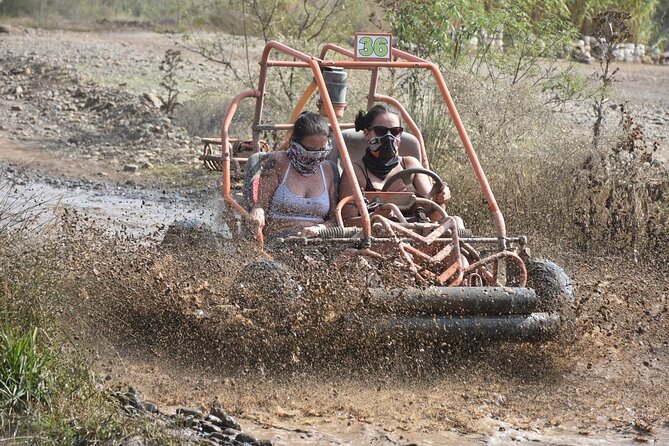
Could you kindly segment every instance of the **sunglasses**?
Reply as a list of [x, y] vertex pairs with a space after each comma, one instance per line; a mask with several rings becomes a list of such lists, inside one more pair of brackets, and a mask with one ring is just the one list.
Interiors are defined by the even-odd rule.
[[329, 140], [324, 147], [318, 148], [314, 147], [310, 147], [300, 143], [296, 143], [298, 144], [307, 151], [310, 152], [317, 152], [326, 151], [331, 149], [331, 144]]
[[377, 126], [373, 126], [369, 128], [374, 131], [376, 135], [382, 136], [387, 134], [388, 133], [396, 137], [402, 134], [403, 130], [404, 130], [402, 126], [394, 127]]

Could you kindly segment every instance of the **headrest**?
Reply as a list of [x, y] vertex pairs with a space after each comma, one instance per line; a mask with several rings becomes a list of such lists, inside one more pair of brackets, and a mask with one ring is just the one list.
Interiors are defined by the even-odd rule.
[[[347, 129], [341, 132], [348, 151], [349, 155], [353, 163], [360, 162], [365, 153], [367, 146], [367, 142], [362, 131], [355, 131], [355, 129]], [[422, 163], [420, 145], [417, 138], [411, 134], [404, 132], [401, 137], [399, 152], [400, 156], [413, 156]], [[340, 159], [339, 148], [335, 139], [332, 140], [333, 149], [327, 158], [336, 162], [341, 172], [342, 169]]]

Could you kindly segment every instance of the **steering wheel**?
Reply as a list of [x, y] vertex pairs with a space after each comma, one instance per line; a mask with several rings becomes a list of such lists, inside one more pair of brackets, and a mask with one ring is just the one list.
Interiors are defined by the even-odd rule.
[[435, 172], [422, 168], [408, 168], [394, 174], [387, 178], [381, 191], [386, 193], [392, 184], [401, 179], [406, 187], [407, 187], [413, 184], [412, 180], [412, 176], [416, 174], [423, 174], [431, 177], [434, 181], [434, 185], [432, 188], [424, 198], [431, 199], [439, 193], [443, 186], [443, 181]]

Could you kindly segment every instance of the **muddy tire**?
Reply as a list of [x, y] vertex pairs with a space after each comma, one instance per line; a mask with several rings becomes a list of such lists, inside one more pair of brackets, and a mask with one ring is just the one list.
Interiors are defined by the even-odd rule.
[[570, 278], [562, 268], [549, 260], [531, 259], [527, 265], [528, 275], [528, 287], [535, 290], [537, 297], [537, 311], [558, 315], [560, 319], [559, 326], [559, 339], [564, 341], [572, 338], [576, 321], [575, 310], [575, 292]]
[[237, 306], [245, 317], [249, 319], [258, 329], [281, 333], [286, 333], [291, 331], [298, 316], [302, 293], [302, 288], [295, 280], [290, 270], [278, 261], [262, 260], [247, 264], [237, 276], [234, 284], [228, 294], [228, 303]]

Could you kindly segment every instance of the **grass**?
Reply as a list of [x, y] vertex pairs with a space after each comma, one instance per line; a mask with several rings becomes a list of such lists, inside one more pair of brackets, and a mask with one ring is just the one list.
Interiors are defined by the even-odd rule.
[[50, 369], [54, 359], [50, 351], [42, 351], [38, 337], [39, 331], [36, 327], [22, 333], [15, 328], [6, 322], [0, 330], [0, 404], [9, 414], [22, 413], [32, 404], [47, 402], [50, 383]]
[[80, 350], [82, 346], [73, 342], [76, 325], [72, 321], [78, 320], [76, 301], [81, 299], [67, 272], [56, 266], [55, 260], [60, 256], [59, 264], [66, 263], [68, 258], [79, 259], [74, 253], [81, 254], [81, 247], [69, 246], [54, 240], [35, 245], [26, 240], [5, 243], [8, 233], [0, 233], [0, 436], [3, 440], [53, 446], [63, 445], [124, 444], [133, 437], [148, 445], [181, 444], [157, 420], [146, 417], [132, 417], [125, 412], [115, 395], [115, 389], [107, 388], [104, 379], [89, 366], [88, 357]]

